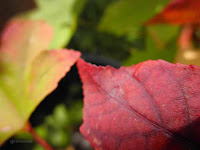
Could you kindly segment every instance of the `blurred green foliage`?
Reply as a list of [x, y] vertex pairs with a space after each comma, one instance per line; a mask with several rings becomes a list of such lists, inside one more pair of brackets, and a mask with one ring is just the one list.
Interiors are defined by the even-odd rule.
[[162, 10], [162, 8], [166, 5], [169, 0], [149, 0], [151, 1], [145, 0], [118, 0], [117, 2], [111, 3], [105, 11], [100, 23], [98, 26], [100, 30], [115, 33], [113, 34], [119, 35], [136, 36], [139, 29], [142, 24], [152, 17], [157, 13]]
[[82, 12], [79, 18], [78, 23], [78, 27], [71, 41], [68, 46], [69, 48], [73, 48], [79, 50], [85, 54], [86, 52], [86, 54], [90, 53], [109, 58], [110, 59], [114, 59], [119, 61], [123, 60], [129, 55], [128, 50], [134, 43], [128, 41], [122, 36], [123, 37], [118, 37], [112, 34], [99, 31], [98, 29], [98, 25], [105, 10], [108, 5], [117, 0], [88, 0], [85, 7]]
[[176, 52], [176, 46], [177, 39], [179, 32], [179, 27], [175, 26], [164, 25], [150, 26], [143, 24], [154, 15], [162, 10], [165, 5], [170, 1], [168, 0], [161, 0], [159, 1], [155, 0], [151, 1], [143, 0], [114, 0], [110, 1], [102, 0], [89, 0], [79, 19], [78, 24], [78, 28], [69, 45], [70, 48], [74, 48], [79, 50], [85, 53], [94, 53], [98, 55], [113, 59], [118, 61], [124, 65], [130, 65], [134, 64], [151, 59], [163, 59], [173, 63]]
[[54, 110], [52, 114], [45, 117], [44, 123], [40, 125], [35, 128], [38, 134], [45, 139], [53, 146], [57, 148], [63, 148], [67, 146], [67, 145], [71, 143], [72, 135], [73, 131], [76, 127], [77, 125], [79, 126], [82, 121], [82, 109], [83, 105], [81, 101], [78, 101], [70, 106], [70, 108], [67, 108], [66, 105], [62, 104], [57, 105]]
[[122, 63], [125, 65], [130, 65], [139, 63], [150, 59], [154, 60], [161, 59], [165, 60], [169, 62], [173, 62], [176, 52], [177, 47], [176, 45], [178, 32], [179, 28], [174, 26], [171, 26], [164, 25], [160, 26], [155, 26], [145, 27], [145, 41], [143, 44], [145, 45], [143, 49], [132, 48], [130, 56]]
[[145, 0], [125, 0], [123, 1], [117, 1], [109, 5], [104, 14], [98, 27], [100, 31], [112, 33], [118, 36], [126, 36], [127, 40], [131, 42], [137, 41], [142, 38], [144, 39], [141, 47], [134, 46], [129, 49], [129, 55], [123, 62], [124, 65], [128, 65], [136, 64], [140, 62], [145, 61], [149, 59], [163, 59], [172, 62], [174, 58], [176, 50], [176, 38], [178, 34], [178, 27], [168, 26], [164, 25], [154, 26], [148, 26], [143, 24], [146, 22], [157, 13], [160, 12], [169, 1], [170, 0], [159, 0], [161, 1], [153, 0], [149, 1]]

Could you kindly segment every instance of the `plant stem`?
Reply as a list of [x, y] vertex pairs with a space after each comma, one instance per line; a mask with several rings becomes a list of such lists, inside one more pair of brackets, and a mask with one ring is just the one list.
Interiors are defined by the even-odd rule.
[[45, 141], [47, 140], [45, 140], [39, 136], [33, 128], [30, 122], [28, 122], [28, 123], [24, 129], [23, 130], [30, 133], [36, 142], [42, 146], [45, 150], [55, 150]]

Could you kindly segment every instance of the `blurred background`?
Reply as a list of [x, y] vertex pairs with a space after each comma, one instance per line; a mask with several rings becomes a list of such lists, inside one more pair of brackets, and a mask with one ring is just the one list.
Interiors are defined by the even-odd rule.
[[[171, 0], [79, 0], [11, 0], [3, 1], [0, 2], [0, 30], [2, 30], [8, 20], [14, 17], [20, 17], [30, 19], [38, 19], [47, 21], [54, 28], [54, 37], [49, 49], [55, 49], [65, 47], [78, 50], [82, 52], [82, 58], [89, 62], [99, 65], [110, 65], [114, 67], [128, 66], [151, 59], [162, 59], [172, 63], [177, 62], [185, 64], [191, 64], [200, 65], [199, 37], [200, 33], [197, 29], [181, 23], [171, 25], [166, 22], [164, 23], [144, 24], [151, 18], [162, 11]], [[59, 85], [55, 91], [48, 95], [31, 116], [30, 120], [33, 126], [39, 135], [48, 141], [55, 149], [62, 150], [92, 150], [89, 143], [83, 138], [78, 129], [82, 123], [82, 117], [83, 99], [81, 83], [78, 75], [76, 66], [73, 66], [70, 72], [60, 81]], [[30, 143], [16, 144], [11, 144], [9, 141], [13, 139], [27, 139], [31, 140], [32, 138], [29, 134], [21, 133], [8, 140], [0, 149], [5, 150], [19, 149], [22, 150], [44, 150], [41, 146], [34, 142]], [[184, 39], [185, 36], [189, 38], [185, 43]]]

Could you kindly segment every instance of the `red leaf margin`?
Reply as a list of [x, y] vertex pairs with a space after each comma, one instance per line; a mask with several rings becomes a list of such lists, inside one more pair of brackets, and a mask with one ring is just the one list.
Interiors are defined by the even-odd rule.
[[126, 149], [127, 150], [140, 149], [138, 150], [152, 149], [156, 150], [163, 149], [168, 149], [185, 150], [190, 148], [199, 149], [200, 137], [199, 139], [200, 131], [200, 68], [192, 65], [188, 66], [180, 64], [171, 64], [162, 60], [152, 61], [152, 60], [128, 67], [121, 67], [120, 69], [116, 69], [109, 66], [105, 67], [92, 65], [79, 59], [77, 65], [83, 85], [84, 95], [83, 124], [80, 129], [85, 138], [89, 140], [91, 144], [95, 149], [112, 150], [117, 149], [122, 150]]

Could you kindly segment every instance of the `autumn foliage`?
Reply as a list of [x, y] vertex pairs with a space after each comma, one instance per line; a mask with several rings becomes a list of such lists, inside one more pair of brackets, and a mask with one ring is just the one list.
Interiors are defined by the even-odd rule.
[[81, 131], [96, 149], [110, 150], [113, 149], [128, 150], [141, 149], [139, 150], [152, 149], [156, 150], [163, 149], [186, 150], [192, 148], [196, 149], [199, 148], [200, 123], [199, 117], [200, 113], [199, 93], [200, 79], [200, 68], [195, 66], [187, 66], [179, 64], [171, 64], [161, 60], [144, 62], [130, 67], [121, 67], [119, 70], [108, 66], [104, 67], [92, 65], [81, 60], [78, 60], [78, 67], [83, 84], [84, 95], [83, 124], [81, 127]]
[[[80, 58], [81, 52], [67, 49], [47, 50], [53, 38], [53, 31], [50, 25], [44, 21], [20, 19], [13, 19], [7, 25], [3, 31], [0, 38], [0, 146], [8, 139], [22, 130], [34, 133], [37, 139], [37, 134], [29, 124], [29, 130], [24, 128], [33, 112], [46, 96], [56, 89], [58, 83], [66, 74], [75, 63], [77, 63], [78, 72], [82, 83], [84, 100], [83, 117], [83, 123], [79, 129], [82, 134], [96, 150], [200, 150], [200, 67], [193, 65], [186, 65], [178, 63], [174, 64], [161, 60], [149, 60], [127, 67], [123, 66], [117, 69], [108, 65], [102, 66], [93, 65]], [[182, 33], [179, 39], [179, 48], [184, 49], [191, 48], [194, 30], [198, 28], [200, 24], [200, 0], [172, 0], [168, 4], [161, 12], [145, 23], [145, 26], [163, 23], [177, 25], [184, 25]], [[148, 44], [157, 48], [154, 43], [160, 43], [161, 47], [167, 46], [170, 42], [170, 37], [163, 37], [164, 41], [164, 45], [159, 38], [158, 30], [149, 28], [145, 31], [151, 36], [147, 36], [148, 40]], [[155, 41], [151, 40], [152, 35]]]

